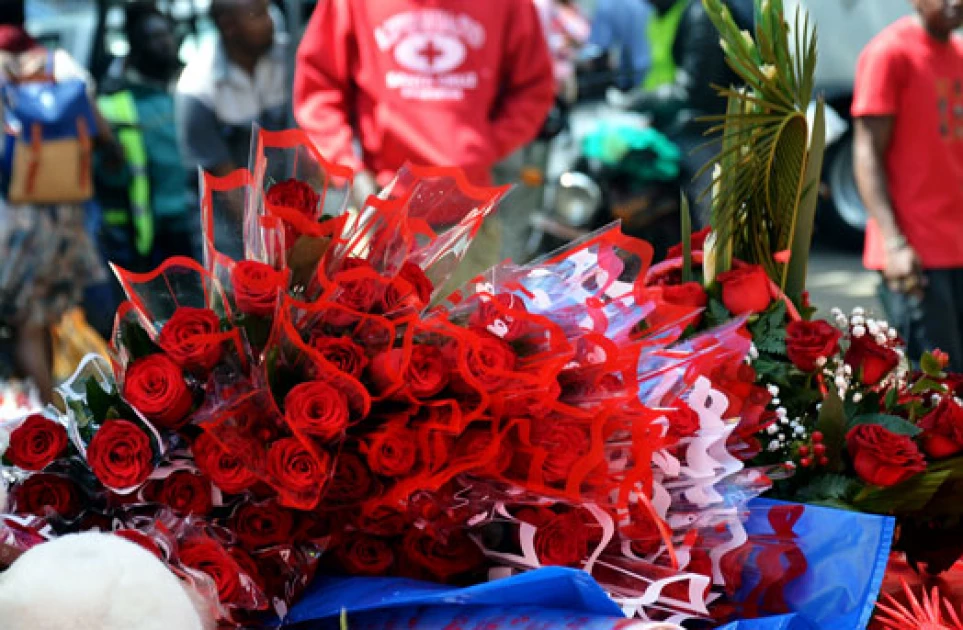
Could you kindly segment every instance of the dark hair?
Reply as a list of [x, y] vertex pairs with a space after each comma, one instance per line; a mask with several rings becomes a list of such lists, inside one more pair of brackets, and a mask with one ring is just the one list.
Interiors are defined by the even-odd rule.
[[[137, 48], [143, 41], [143, 35], [141, 30], [145, 21], [152, 17], [159, 17], [166, 20], [167, 16], [157, 8], [156, 3], [149, 0], [139, 0], [126, 6], [125, 11], [125, 16], [124, 33], [129, 44], [132, 49]], [[0, 0], [1, 3], [6, 0]]]
[[25, 23], [25, 0], [0, 0], [0, 25], [20, 26], [21, 28]]

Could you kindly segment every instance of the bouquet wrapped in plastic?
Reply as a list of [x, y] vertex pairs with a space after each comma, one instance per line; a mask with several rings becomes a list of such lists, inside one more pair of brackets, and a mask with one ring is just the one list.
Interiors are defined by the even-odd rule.
[[[673, 622], [712, 618], [709, 605], [738, 588], [747, 547], [747, 501], [771, 485], [765, 469], [746, 469], [735, 455], [753, 418], [741, 410], [768, 405], [766, 389], [725, 387], [717, 366], [740, 366], [751, 345], [740, 318], [678, 342], [700, 308], [668, 303], [644, 285], [652, 247], [609, 228], [531, 265], [499, 265], [448, 295], [445, 286], [475, 234], [505, 190], [471, 188], [458, 170], [406, 168], [385, 192], [358, 211], [346, 211], [350, 173], [323, 160], [300, 132], [260, 132], [251, 168], [221, 179], [205, 176], [202, 210], [206, 246], [204, 264], [175, 257], [147, 275], [115, 270], [129, 298], [117, 314], [110, 365], [91, 357], [62, 389], [65, 413], [52, 409], [2, 426], [9, 439], [2, 472], [11, 482], [12, 509], [0, 522], [6, 557], [67, 533], [92, 530], [113, 532], [144, 545], [210, 600], [220, 620], [250, 627], [272, 612], [283, 617], [317, 572], [413, 577], [454, 584], [474, 583], [552, 564], [584, 569], [632, 616]], [[438, 214], [464, 217], [454, 228], [437, 235], [429, 226]]]

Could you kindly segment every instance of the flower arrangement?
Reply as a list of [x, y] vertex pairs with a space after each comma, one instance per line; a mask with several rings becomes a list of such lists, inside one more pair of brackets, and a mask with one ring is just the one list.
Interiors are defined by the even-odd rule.
[[[729, 454], [749, 432], [734, 410], [744, 406], [744, 392], [729, 388], [715, 366], [742, 362], [751, 344], [736, 321], [679, 342], [686, 322], [700, 311], [667, 302], [644, 287], [653, 249], [611, 227], [529, 266], [502, 264], [447, 297], [440, 292], [474, 232], [502, 192], [469, 187], [454, 170], [412, 168], [359, 212], [344, 212], [350, 174], [322, 160], [299, 132], [260, 132], [258, 158], [250, 169], [221, 179], [206, 177], [204, 195], [205, 265], [175, 257], [147, 275], [115, 270], [130, 299], [117, 313], [110, 366], [92, 357], [62, 391], [66, 414], [53, 408], [3, 426], [10, 436], [2, 473], [11, 480], [11, 513], [0, 531], [8, 556], [69, 532], [96, 530], [115, 533], [147, 548], [208, 599], [221, 622], [251, 627], [271, 611], [282, 617], [317, 571], [411, 577], [459, 584], [549, 565], [579, 567], [592, 575], [628, 611], [648, 619], [712, 618], [707, 603], [739, 587], [736, 559], [745, 553], [744, 503], [770, 486], [764, 469], [749, 469]], [[437, 236], [429, 223], [440, 204], [466, 218], [454, 228]], [[239, 243], [245, 258], [234, 259], [222, 252]]]

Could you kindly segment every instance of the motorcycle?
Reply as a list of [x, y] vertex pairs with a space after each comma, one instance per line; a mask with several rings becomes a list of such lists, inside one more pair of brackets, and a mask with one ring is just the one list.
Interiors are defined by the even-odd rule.
[[573, 109], [566, 127], [568, 144], [563, 144], [555, 155], [557, 163], [546, 168], [555, 175], [548, 178], [539, 208], [530, 215], [530, 234], [527, 250], [529, 257], [538, 257], [616, 220], [621, 221], [624, 233], [644, 239], [652, 244], [658, 257], [680, 240], [679, 193], [682, 184], [681, 151], [653, 127], [644, 115], [609, 109], [606, 105], [594, 104]]

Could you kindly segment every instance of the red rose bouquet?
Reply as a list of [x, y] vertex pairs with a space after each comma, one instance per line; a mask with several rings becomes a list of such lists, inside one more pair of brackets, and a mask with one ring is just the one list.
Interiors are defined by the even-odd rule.
[[[448, 296], [440, 291], [502, 191], [470, 188], [455, 170], [410, 168], [359, 213], [345, 213], [350, 173], [323, 161], [299, 132], [262, 133], [252, 170], [204, 180], [205, 264], [173, 258], [148, 275], [116, 270], [129, 299], [117, 314], [111, 368], [91, 360], [63, 390], [67, 413], [51, 411], [15, 423], [4, 462], [12, 481], [12, 516], [3, 540], [20, 549], [64, 533], [94, 529], [113, 531], [147, 547], [181, 576], [215, 599], [223, 622], [251, 627], [270, 609], [282, 616], [317, 570], [467, 582], [553, 564], [582, 568], [632, 612], [652, 618], [710, 618], [708, 603], [737, 585], [723, 566], [744, 550], [743, 503], [769, 486], [766, 468], [748, 469], [729, 451], [748, 448], [744, 417], [761, 427], [767, 397], [718, 365], [742, 366], [751, 342], [740, 320], [682, 338], [709, 299], [697, 284], [655, 293], [644, 285], [653, 250], [610, 227], [535, 264], [494, 268]], [[464, 220], [440, 236], [425, 221], [439, 201]]]

